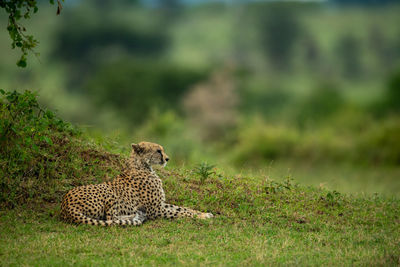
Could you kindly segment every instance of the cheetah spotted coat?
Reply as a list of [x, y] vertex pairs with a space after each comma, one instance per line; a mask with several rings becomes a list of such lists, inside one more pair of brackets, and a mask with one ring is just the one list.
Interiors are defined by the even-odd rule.
[[188, 217], [196, 217], [206, 219], [214, 216], [210, 213], [204, 213], [188, 208], [165, 203], [165, 196], [161, 180], [152, 169], [151, 165], [161, 165], [165, 166], [169, 159], [161, 145], [147, 142], [142, 142], [138, 144], [132, 144], [132, 152], [128, 164], [128, 168], [121, 174], [112, 181], [94, 185], [88, 185], [77, 187], [69, 191], [63, 198], [61, 206], [61, 218], [67, 222], [106, 226], [111, 225], [140, 225], [147, 219], [153, 219], [161, 217], [165, 218]]

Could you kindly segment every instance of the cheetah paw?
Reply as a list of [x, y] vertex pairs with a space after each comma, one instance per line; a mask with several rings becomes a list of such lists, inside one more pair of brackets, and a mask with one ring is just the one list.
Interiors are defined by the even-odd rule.
[[202, 219], [208, 219], [213, 217], [215, 216], [211, 213], [203, 213], [199, 215], [199, 218]]

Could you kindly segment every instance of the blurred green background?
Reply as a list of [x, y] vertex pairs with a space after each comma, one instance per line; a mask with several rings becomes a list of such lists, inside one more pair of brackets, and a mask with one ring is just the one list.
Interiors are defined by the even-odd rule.
[[239, 172], [245, 175], [256, 174], [279, 180], [289, 175], [299, 182], [357, 194], [381, 193], [390, 196], [400, 196], [400, 4], [396, 1], [238, 1], [182, 1], [77, 0], [64, 2], [61, 16], [55, 16], [55, 7], [40, 1], [39, 12], [22, 24], [39, 40], [39, 58], [31, 55], [26, 69], [20, 69], [15, 64], [21, 54], [11, 49], [9, 36], [6, 30], [7, 16], [1, 9], [0, 50], [0, 89], [39, 91], [41, 104], [57, 111], [61, 117], [83, 127], [89, 134], [111, 150], [128, 152], [130, 142], [151, 141], [162, 144], [171, 158], [171, 166], [190, 165], [208, 162], [232, 174]]

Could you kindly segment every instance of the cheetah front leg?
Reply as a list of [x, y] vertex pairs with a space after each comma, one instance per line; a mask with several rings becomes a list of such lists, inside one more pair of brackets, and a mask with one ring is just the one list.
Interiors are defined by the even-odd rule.
[[175, 205], [164, 203], [160, 204], [162, 205], [160, 212], [162, 214], [158, 214], [162, 217], [166, 218], [187, 217], [205, 219], [212, 218], [214, 214], [208, 213], [204, 213], [199, 211], [184, 207], [180, 207]]

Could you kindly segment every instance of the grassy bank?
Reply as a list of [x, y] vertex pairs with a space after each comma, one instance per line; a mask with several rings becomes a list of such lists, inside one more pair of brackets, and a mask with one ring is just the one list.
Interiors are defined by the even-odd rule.
[[344, 195], [337, 192], [297, 185], [289, 179], [282, 183], [267, 181], [260, 177], [226, 177], [223, 173], [218, 171], [201, 184], [198, 176], [191, 171], [183, 170], [159, 171], [164, 181], [168, 202], [214, 212], [216, 218], [206, 221], [188, 219], [168, 220], [162, 219], [146, 222], [142, 227], [114, 227], [106, 228], [70, 225], [59, 221], [58, 215], [59, 203], [38, 207], [32, 207], [28, 204], [12, 211], [2, 211], [0, 217], [0, 263], [5, 266], [14, 265], [77, 265], [81, 266], [140, 265], [261, 265], [269, 264], [300, 265], [398, 265], [400, 258], [399, 200], [377, 197], [357, 198]]
[[168, 202], [210, 212], [216, 215], [213, 219], [204, 221], [192, 219], [167, 220], [163, 219], [145, 222], [141, 227], [113, 227], [105, 228], [66, 224], [59, 219], [60, 198], [70, 189], [81, 184], [96, 183], [112, 179], [123, 167], [126, 153], [119, 152], [103, 145], [58, 118], [51, 112], [43, 109], [37, 104], [35, 96], [28, 92], [23, 94], [2, 92], [0, 131], [0, 266], [49, 266], [72, 265], [77, 266], [148, 265], [322, 265], [400, 265], [400, 199], [376, 194], [353, 196], [319, 187], [299, 184], [289, 177], [261, 170], [257, 173], [245, 172], [238, 174], [232, 171], [203, 164], [197, 168], [172, 166], [166, 169], [157, 170], [163, 181]]

